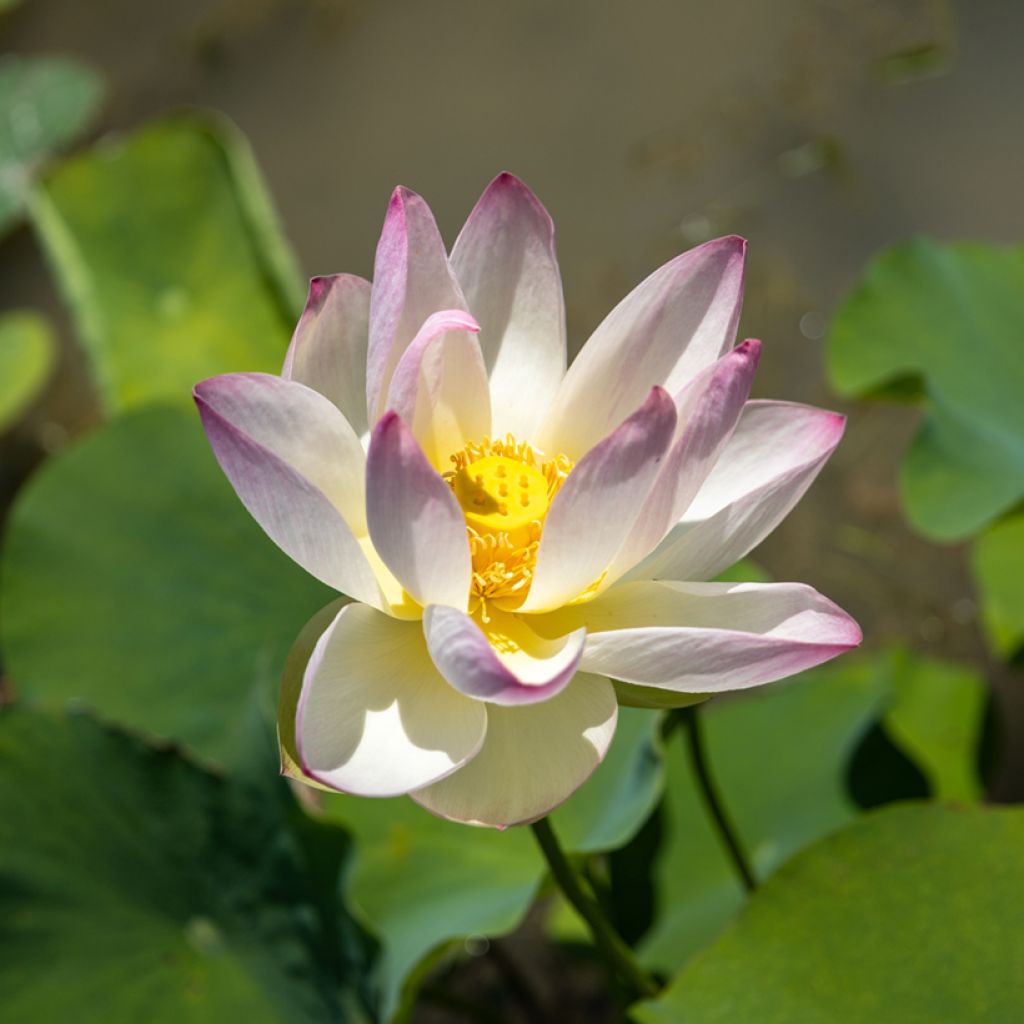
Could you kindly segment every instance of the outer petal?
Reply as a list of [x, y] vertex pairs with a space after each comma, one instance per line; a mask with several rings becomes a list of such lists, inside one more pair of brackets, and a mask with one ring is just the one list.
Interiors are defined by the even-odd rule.
[[808, 406], [780, 402], [748, 401], [733, 434], [715, 466], [685, 514], [650, 556], [628, 573], [627, 579], [709, 579], [743, 557], [766, 537], [802, 497], [841, 439], [845, 424], [844, 416]]
[[637, 582], [620, 584], [592, 602], [561, 610], [536, 623], [542, 635], [561, 635], [568, 629], [586, 626], [589, 635], [581, 666], [586, 671], [599, 672], [627, 682], [686, 693], [711, 693], [746, 688], [779, 679], [811, 667], [860, 644], [861, 630], [846, 613], [808, 586], [800, 584], [759, 584]]
[[365, 391], [370, 283], [354, 275], [340, 274], [327, 277], [315, 277], [310, 282], [307, 304], [294, 332], [285, 360], [281, 376], [315, 389], [333, 402], [342, 412], [357, 434], [364, 435], [368, 432]]
[[428, 459], [437, 467], [450, 468], [448, 457], [471, 440], [477, 440], [491, 433], [491, 413], [486, 370], [475, 334], [480, 328], [469, 314], [459, 310], [449, 310], [433, 314], [426, 321], [401, 358], [391, 379], [387, 403], [408, 424]]
[[418, 624], [400, 622], [360, 604], [352, 604], [343, 608], [320, 638], [306, 668], [296, 716], [296, 740], [303, 770], [316, 780], [335, 789], [366, 796], [391, 796], [405, 793], [445, 777], [472, 758], [481, 747], [488, 726], [484, 706], [457, 693], [439, 675], [427, 655]]
[[742, 296], [745, 241], [733, 236], [712, 241], [678, 256], [646, 279], [613, 309], [584, 346], [566, 374], [537, 442], [543, 450], [564, 452], [576, 460], [641, 402], [652, 386], [658, 385], [675, 395], [703, 368], [716, 360], [733, 344]]
[[[278, 546], [313, 575], [346, 594], [379, 607], [387, 606], [374, 575], [352, 527], [362, 528], [360, 469], [363, 458], [361, 446], [340, 412], [322, 396], [299, 384], [259, 374], [237, 374], [208, 379], [195, 387], [194, 396], [213, 452], [244, 505]], [[353, 516], [348, 523], [343, 512]]]
[[732, 434], [748, 396], [760, 354], [760, 342], [748, 340], [701, 373], [685, 390], [677, 401], [680, 423], [673, 446], [629, 536], [609, 568], [605, 586], [610, 585], [654, 549], [691, 503]]
[[629, 534], [673, 436], [676, 424], [676, 409], [670, 397], [661, 388], [654, 388], [641, 407], [577, 463], [551, 504], [542, 532], [533, 583], [521, 611], [535, 611], [556, 607], [577, 597], [600, 578]]
[[483, 325], [480, 340], [489, 375], [494, 420], [493, 433], [500, 437], [509, 432], [522, 439], [533, 438], [562, 380], [566, 365], [565, 311], [551, 218], [536, 196], [515, 176], [503, 172], [489, 185], [471, 213], [452, 250], [451, 263], [471, 311]]
[[373, 545], [383, 561], [414, 599], [422, 605], [445, 604], [462, 609], [467, 608], [471, 574], [470, 554], [463, 514], [452, 491], [428, 462], [412, 434], [396, 413], [388, 411], [373, 430], [367, 458], [367, 517]]
[[482, 627], [472, 618], [454, 608], [435, 605], [424, 610], [423, 628], [429, 653], [439, 671], [456, 690], [471, 697], [501, 705], [522, 705], [548, 700], [567, 686], [577, 668], [585, 645], [585, 628], [554, 640], [541, 638], [523, 621], [513, 614], [492, 610], [489, 622]]
[[539, 819], [569, 797], [591, 774], [605, 755], [613, 737], [617, 719], [617, 706], [612, 686], [607, 679], [578, 673], [566, 688], [551, 700], [523, 707], [507, 708], [488, 706], [488, 732], [482, 749], [470, 763], [448, 778], [412, 794], [414, 800], [434, 813], [453, 820], [502, 828]]
[[465, 302], [449, 265], [444, 245], [429, 207], [421, 197], [407, 189], [399, 188], [392, 195], [376, 254], [369, 315], [369, 338], [367, 359], [366, 402], [370, 423], [375, 422], [383, 413], [391, 376], [402, 354], [429, 315], [439, 310], [465, 307]]

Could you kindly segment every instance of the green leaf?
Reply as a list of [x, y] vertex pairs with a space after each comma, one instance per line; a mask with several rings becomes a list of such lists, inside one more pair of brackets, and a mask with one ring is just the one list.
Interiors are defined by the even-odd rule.
[[56, 360], [56, 346], [48, 323], [41, 315], [28, 311], [18, 311], [5, 314], [0, 318], [0, 434], [14, 425], [40, 393], [52, 374]]
[[659, 716], [648, 710], [620, 707], [615, 739], [605, 759], [591, 778], [552, 815], [553, 826], [563, 846], [572, 851], [587, 853], [617, 849], [627, 843], [640, 828], [653, 810], [661, 794], [664, 783], [664, 771], [658, 732]]
[[270, 800], [201, 770], [171, 749], [150, 747], [136, 738], [104, 729], [84, 715], [54, 716], [13, 707], [0, 711], [0, 979], [5, 1019], [24, 1022], [75, 1021], [84, 1024], [245, 1021], [257, 1024], [354, 1020], [341, 1003], [351, 982], [343, 963], [319, 944], [300, 849], [286, 831], [287, 802]]
[[926, 535], [946, 541], [970, 536], [1024, 496], [1024, 405], [1019, 396], [1024, 375], [1024, 348], [1020, 343], [1020, 325], [1024, 318], [1024, 248], [962, 243], [947, 246], [922, 238], [884, 251], [868, 266], [863, 279], [839, 308], [828, 339], [828, 368], [832, 383], [842, 394], [869, 395], [913, 375], [924, 380], [924, 418], [906, 455], [902, 469], [903, 495], [911, 523]]
[[[887, 736], [924, 776], [933, 797], [971, 802], [981, 795], [976, 758], [982, 732], [986, 686], [973, 670], [895, 650], [873, 657], [851, 657], [805, 673], [790, 682], [709, 704], [703, 711], [708, 755], [718, 789], [760, 879], [768, 876], [798, 850], [853, 819], [858, 812], [847, 790], [847, 776], [853, 755], [873, 724], [878, 721]], [[656, 869], [661, 908], [659, 920], [640, 948], [644, 960], [653, 970], [672, 971], [708, 942], [741, 906], [745, 897], [690, 772], [685, 737], [676, 734], [666, 746], [665, 841]]]
[[103, 402], [110, 412], [160, 400], [187, 401], [193, 385], [202, 378], [234, 370], [278, 371], [303, 299], [303, 288], [286, 242], [281, 234], [248, 146], [237, 130], [219, 118], [192, 114], [159, 121], [120, 141], [106, 144], [63, 163], [36, 192], [31, 209], [43, 246], [65, 294], [90, 358]]
[[67, 145], [83, 133], [95, 116], [103, 96], [103, 83], [99, 75], [84, 65], [67, 58], [7, 56], [0, 59], [0, 236], [20, 217], [38, 166], [57, 150]]
[[[866, 659], [847, 658], [835, 665], [802, 674], [797, 680], [708, 705], [702, 710], [708, 755], [720, 794], [760, 877], [768, 875], [800, 847], [847, 822], [856, 812], [843, 787], [843, 768], [861, 736], [881, 710], [885, 687], [875, 667]], [[676, 732], [666, 744], [665, 839], [655, 874], [660, 896], [660, 911], [654, 928], [639, 947], [643, 962], [651, 968], [670, 973], [710, 939], [743, 903], [743, 891], [706, 812], [702, 796], [691, 775], [685, 736]]]
[[815, 1021], [824, 1024], [860, 1024], [872, 1020], [910, 1024], [977, 1024], [1017, 1020], [1024, 1002], [1024, 857], [1024, 809], [974, 809], [905, 805], [877, 811], [801, 854], [764, 885], [738, 920], [683, 971], [660, 999], [633, 1009], [637, 1024], [734, 1024], [738, 1021], [778, 1024]]
[[888, 655], [884, 669], [890, 694], [884, 718], [884, 727], [889, 736], [915, 763], [925, 775], [933, 798], [971, 803], [982, 798], [982, 788], [977, 769], [977, 750], [983, 726], [986, 689], [984, 680], [972, 669], [950, 663], [912, 656], [905, 650], [895, 650]]
[[1009, 660], [1024, 647], [1024, 515], [1019, 514], [1001, 521], [979, 536], [974, 544], [971, 561], [973, 573], [980, 593], [983, 621], [990, 644], [998, 655]]
[[288, 647], [308, 617], [335, 594], [292, 563], [265, 536], [238, 501], [210, 453], [194, 411], [150, 408], [115, 421], [44, 467], [20, 494], [9, 520], [0, 591], [0, 630], [8, 675], [17, 694], [56, 707], [76, 698], [96, 707], [108, 718], [155, 734], [185, 741], [206, 758], [238, 766], [273, 741], [261, 734], [273, 720], [274, 693]]

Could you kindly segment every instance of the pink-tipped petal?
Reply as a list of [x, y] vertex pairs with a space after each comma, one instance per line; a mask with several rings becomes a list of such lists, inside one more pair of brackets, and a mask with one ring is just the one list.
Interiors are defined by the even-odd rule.
[[676, 408], [666, 391], [654, 387], [641, 407], [591, 450], [575, 466], [551, 504], [543, 527], [533, 581], [522, 611], [540, 611], [559, 606], [574, 599], [599, 581], [625, 540], [658, 473], [676, 427]]
[[376, 254], [369, 312], [369, 337], [367, 359], [366, 404], [371, 424], [383, 414], [391, 376], [403, 353], [429, 315], [439, 310], [465, 308], [465, 301], [450, 267], [444, 245], [430, 209], [421, 197], [407, 189], [397, 188], [391, 197]]
[[752, 401], [746, 404], [736, 429], [701, 489], [683, 516], [654, 551], [627, 574], [626, 579], [710, 579], [746, 555], [770, 533], [802, 497], [840, 441], [845, 425], [844, 416], [817, 408], [784, 402]]
[[470, 555], [464, 517], [453, 492], [427, 460], [411, 432], [396, 413], [389, 410], [373, 429], [367, 457], [366, 509], [370, 536], [378, 555], [417, 603], [422, 605], [443, 604], [466, 610], [471, 576]]
[[459, 309], [434, 313], [428, 318], [399, 361], [390, 383], [387, 407], [400, 415], [410, 428], [430, 462], [437, 467], [449, 468], [448, 458], [470, 441], [477, 440], [491, 433], [491, 415], [486, 370], [475, 334], [480, 329], [473, 317]]
[[338, 408], [321, 394], [303, 384], [262, 373], [235, 373], [212, 378], [199, 383], [193, 391], [200, 408], [213, 411], [255, 442], [270, 451], [322, 492], [341, 513], [357, 536], [366, 533], [364, 492], [365, 454], [356, 432]]
[[589, 634], [580, 667], [629, 683], [690, 694], [711, 693], [747, 688], [779, 679], [822, 663], [860, 644], [861, 630], [848, 614], [808, 586], [793, 583], [765, 584], [642, 582], [621, 583], [592, 602], [557, 611], [535, 624], [544, 635], [563, 635], [566, 630], [585, 627]]
[[305, 671], [296, 716], [296, 741], [303, 771], [322, 784], [347, 793], [382, 797], [403, 794], [446, 777], [472, 758], [482, 745], [487, 727], [486, 708], [454, 691], [436, 671], [427, 653], [418, 623], [400, 622], [360, 604], [344, 606], [319, 640]]
[[320, 392], [339, 408], [358, 435], [368, 432], [365, 391], [370, 283], [354, 275], [340, 274], [312, 278], [307, 303], [294, 332], [282, 370], [282, 377], [304, 384]]
[[430, 656], [441, 673], [455, 689], [467, 696], [501, 705], [523, 705], [548, 700], [564, 688], [576, 672], [585, 642], [585, 629], [554, 639], [542, 639], [524, 622], [511, 614], [491, 609], [488, 623], [481, 625], [455, 607], [431, 606], [424, 610], [423, 629]]
[[748, 396], [760, 355], [760, 342], [749, 339], [703, 371], [688, 385], [677, 399], [679, 422], [673, 446], [629, 536], [610, 567], [604, 585], [609, 586], [653, 550], [684, 513], [713, 467], [734, 431]]
[[589, 777], [603, 759], [611, 743], [617, 720], [617, 705], [613, 689], [608, 679], [578, 673], [564, 690], [546, 702], [519, 707], [487, 706], [488, 730], [482, 748], [469, 763], [444, 780], [411, 794], [415, 801], [437, 815], [457, 821], [500, 828], [536, 821], [567, 799]]
[[533, 192], [515, 176], [503, 172], [488, 186], [471, 213], [452, 250], [451, 263], [469, 307], [481, 325], [480, 343], [489, 373], [495, 437], [509, 432], [522, 439], [533, 438], [557, 391], [566, 367], [565, 311], [551, 218]]
[[745, 242], [735, 236], [714, 240], [680, 255], [652, 274], [621, 301], [602, 322], [569, 368], [537, 441], [544, 451], [559, 451], [577, 459], [641, 402], [652, 386], [661, 386], [674, 396], [705, 367], [717, 360], [734, 342], [742, 295]]
[[311, 574], [349, 596], [381, 608], [386, 604], [374, 574], [363, 553], [354, 530], [363, 525], [361, 470], [363, 461], [362, 448], [341, 414], [326, 398], [299, 384], [260, 374], [233, 374], [202, 381], [193, 392], [212, 451], [244, 505], [276, 544]]

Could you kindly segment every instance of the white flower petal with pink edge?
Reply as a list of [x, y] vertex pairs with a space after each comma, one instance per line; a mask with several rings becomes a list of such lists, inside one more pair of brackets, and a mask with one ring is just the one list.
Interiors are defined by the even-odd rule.
[[705, 367], [717, 360], [734, 342], [742, 298], [745, 242], [735, 236], [714, 240], [678, 256], [653, 273], [618, 304], [593, 333], [571, 365], [552, 404], [551, 412], [541, 429], [537, 442], [544, 450], [559, 451], [576, 460], [635, 409], [653, 386], [661, 386], [674, 396]]
[[748, 396], [760, 354], [760, 343], [749, 339], [698, 375], [684, 390], [677, 400], [679, 423], [672, 447], [632, 529], [608, 570], [603, 586], [607, 588], [655, 548], [688, 507], [732, 435]]
[[370, 536], [379, 556], [416, 602], [422, 605], [443, 604], [466, 610], [472, 572], [464, 516], [451, 489], [427, 460], [411, 432], [395, 412], [387, 412], [376, 425], [372, 434], [367, 457], [366, 509]]
[[366, 405], [370, 423], [374, 423], [385, 411], [385, 401], [392, 373], [405, 350], [428, 317], [439, 310], [465, 308], [465, 302], [449, 264], [444, 245], [430, 209], [421, 197], [405, 188], [399, 188], [392, 194], [376, 253], [370, 302], [366, 384]]
[[296, 742], [303, 771], [317, 781], [332, 788], [359, 795], [384, 797], [403, 794], [446, 777], [470, 760], [481, 747], [488, 727], [485, 707], [453, 690], [437, 672], [427, 653], [418, 623], [401, 622], [360, 604], [344, 606], [317, 643], [305, 671], [296, 716]]
[[546, 702], [518, 707], [487, 706], [488, 727], [483, 746], [469, 763], [447, 778], [411, 794], [414, 800], [435, 814], [456, 821], [502, 828], [540, 819], [568, 798], [596, 770], [611, 744], [617, 720], [617, 702], [609, 679], [579, 672], [561, 692]]
[[645, 498], [658, 473], [660, 463], [673, 438], [676, 425], [675, 405], [664, 389], [653, 388], [643, 405], [581, 459], [551, 503], [541, 536], [533, 580], [522, 609], [523, 613], [554, 608], [579, 596], [600, 579], [631, 530]]
[[575, 673], [584, 649], [586, 630], [581, 628], [566, 636], [552, 639], [540, 637], [519, 617], [492, 608], [487, 623], [480, 623], [454, 608], [434, 605], [424, 609], [423, 628], [428, 650], [437, 668], [454, 688], [465, 695], [500, 705], [520, 705], [548, 700], [565, 687]]
[[357, 534], [366, 530], [362, 498], [364, 456], [360, 442], [339, 410], [327, 399], [303, 385], [263, 374], [233, 374], [209, 379], [195, 386], [194, 397], [212, 450], [243, 504], [276, 544], [315, 577], [353, 597], [379, 607], [387, 606], [376, 578], [361, 549]]
[[481, 325], [480, 342], [488, 370], [493, 410], [493, 435], [502, 436], [509, 432], [522, 439], [533, 438], [558, 389], [566, 369], [566, 336], [564, 302], [551, 218], [533, 192], [511, 174], [502, 173], [488, 186], [470, 215], [451, 252], [451, 262], [468, 306]]
[[365, 436], [369, 430], [365, 389], [370, 288], [370, 282], [353, 275], [340, 274], [332, 276], [312, 278], [307, 303], [294, 332], [281, 373], [282, 378], [302, 383], [320, 392], [338, 407], [358, 435]]
[[860, 628], [843, 610], [806, 585], [790, 583], [768, 584], [637, 582], [619, 584], [592, 602], [569, 607], [539, 618], [534, 627], [544, 635], [556, 636], [583, 626], [589, 633], [580, 668], [630, 683], [687, 693], [714, 693], [751, 687], [803, 671], [857, 646], [861, 640]]
[[429, 317], [400, 359], [390, 383], [386, 407], [398, 414], [409, 426], [428, 459], [436, 467], [447, 468], [446, 461], [452, 453], [491, 432], [491, 411], [486, 371], [479, 345], [474, 335], [480, 329], [473, 317], [459, 309], [436, 313]]
[[707, 580], [730, 566], [756, 547], [794, 507], [823, 467], [842, 437], [846, 420], [842, 415], [805, 405], [757, 400], [747, 403], [732, 437], [689, 508], [652, 554], [628, 573], [625, 579], [670, 579]]

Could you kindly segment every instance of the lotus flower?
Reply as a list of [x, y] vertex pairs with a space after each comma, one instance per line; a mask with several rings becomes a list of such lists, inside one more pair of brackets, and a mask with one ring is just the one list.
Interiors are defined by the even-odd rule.
[[786, 402], [747, 401], [760, 342], [734, 343], [742, 295], [745, 243], [735, 236], [714, 240], [678, 256], [643, 281], [606, 316], [567, 371], [564, 305], [551, 220], [537, 198], [516, 178], [502, 173], [474, 207], [449, 256], [426, 202], [405, 188], [393, 192], [378, 246], [372, 283], [347, 274], [314, 279], [280, 376], [238, 372], [202, 381], [194, 393], [213, 451], [242, 501], [270, 537], [304, 569], [349, 598], [319, 637], [305, 667], [294, 726], [302, 773], [324, 787], [369, 797], [407, 794], [431, 812], [455, 820], [500, 827], [537, 820], [569, 796], [598, 766], [614, 737], [618, 704], [678, 707], [721, 692], [758, 686], [818, 664], [860, 643], [860, 630], [845, 612], [805, 585], [707, 582], [758, 544], [799, 499], [839, 441], [845, 420], [833, 413]]

